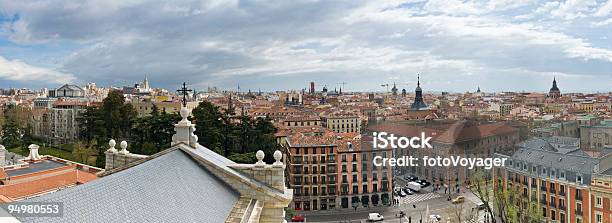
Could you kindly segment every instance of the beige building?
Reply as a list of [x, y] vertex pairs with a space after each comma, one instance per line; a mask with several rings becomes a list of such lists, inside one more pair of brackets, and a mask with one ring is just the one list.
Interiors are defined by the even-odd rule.
[[[157, 107], [159, 112], [173, 113], [177, 113], [180, 111], [182, 104], [180, 101], [164, 101], [160, 102], [146, 101], [137, 101], [131, 103], [134, 108], [137, 112], [139, 117], [146, 116], [150, 114], [153, 110], [153, 106]], [[187, 102], [187, 108], [190, 113], [194, 108], [198, 106], [199, 102]]]
[[361, 132], [361, 121], [358, 115], [350, 114], [334, 113], [336, 114], [331, 114], [322, 118], [324, 126], [337, 133], [357, 132]]

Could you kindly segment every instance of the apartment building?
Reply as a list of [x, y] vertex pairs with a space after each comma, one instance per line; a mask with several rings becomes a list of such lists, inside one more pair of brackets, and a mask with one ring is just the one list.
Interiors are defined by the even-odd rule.
[[328, 115], [324, 115], [322, 118], [325, 127], [326, 127], [337, 133], [357, 132], [361, 132], [361, 121], [358, 115], [349, 113], [333, 113]]
[[[171, 114], [179, 112], [181, 108], [182, 104], [180, 101], [135, 101], [131, 103], [133, 107], [137, 112], [138, 116], [141, 117], [149, 115], [153, 110], [153, 106], [157, 107], [159, 113], [164, 112]], [[187, 104], [187, 108], [190, 113], [195, 108], [198, 106], [199, 102], [189, 101]]]
[[[504, 151], [511, 151], [516, 143], [520, 141], [519, 129], [512, 127], [512, 123], [501, 122], [481, 124], [477, 122], [463, 120], [449, 123], [431, 123], [426, 126], [388, 122], [370, 126], [367, 131], [376, 132], [386, 132], [395, 134], [396, 136], [413, 137], [420, 137], [422, 133], [427, 137], [432, 137], [431, 142], [433, 148], [412, 148], [406, 149], [398, 148], [393, 151], [394, 157], [399, 158], [405, 156], [422, 157], [426, 156], [431, 157], [448, 157], [452, 156], [473, 157], [492, 157], [494, 153]], [[433, 183], [452, 185], [461, 185], [470, 179], [471, 175], [475, 170], [468, 170], [468, 168], [463, 168], [439, 166], [435, 167], [417, 166], [406, 166], [402, 167], [396, 167], [401, 174], [415, 174], [421, 178], [426, 179]], [[364, 135], [371, 135], [369, 132]]]
[[612, 120], [605, 120], [593, 125], [583, 126], [580, 127], [580, 139], [583, 150], [584, 149], [595, 151], [601, 150], [605, 148], [612, 148]]
[[[548, 138], [536, 138], [528, 140], [521, 144], [517, 151], [510, 155], [504, 155], [496, 154], [497, 157], [507, 158], [506, 166], [494, 170], [495, 187], [502, 187], [506, 190], [513, 190], [521, 195], [523, 205], [530, 203], [537, 203], [541, 209], [545, 218], [550, 221], [563, 223], [570, 222], [585, 223], [598, 222], [594, 214], [600, 212], [603, 218], [603, 199], [605, 192], [604, 187], [600, 193], [592, 190], [591, 182], [602, 182], [596, 178], [596, 174], [605, 172], [610, 169], [612, 162], [612, 154], [588, 153], [580, 149], [578, 138], [558, 137], [550, 137]], [[598, 212], [593, 203], [600, 203]]]
[[356, 140], [357, 137], [348, 137], [328, 130], [322, 134], [315, 134], [300, 132], [293, 133], [286, 138], [286, 149], [287, 175], [289, 188], [294, 190], [293, 208], [306, 211], [340, 209], [386, 205], [392, 200], [392, 169], [388, 167], [377, 167], [372, 164], [373, 157], [378, 155], [391, 158], [391, 150], [377, 150], [367, 149], [360, 140]]

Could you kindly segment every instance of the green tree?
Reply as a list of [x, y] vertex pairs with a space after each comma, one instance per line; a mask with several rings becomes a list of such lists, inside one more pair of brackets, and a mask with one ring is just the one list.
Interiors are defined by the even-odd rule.
[[82, 142], [80, 141], [74, 144], [72, 154], [75, 161], [85, 164], [89, 164], [89, 159], [92, 155], [96, 154], [95, 144], [91, 143], [91, 144], [87, 146]]
[[6, 121], [2, 127], [1, 135], [2, 137], [2, 144], [9, 148], [14, 148], [20, 146], [22, 143], [22, 135], [20, 130], [16, 122], [10, 119]]
[[207, 101], [199, 103], [197, 107], [192, 110], [193, 121], [196, 123], [196, 129], [195, 133], [198, 137], [198, 142], [203, 145], [216, 152], [220, 152], [227, 157], [230, 155], [230, 150], [227, 146], [227, 140], [231, 137], [227, 137], [232, 129], [231, 123], [229, 121], [229, 117], [220, 112], [218, 107]]
[[[235, 116], [233, 112], [233, 106], [220, 112], [220, 108], [209, 102], [201, 102], [192, 112], [194, 121], [196, 125], [196, 133], [200, 144], [237, 162], [250, 162], [255, 160], [245, 156], [254, 153], [259, 150], [263, 150], [267, 154], [273, 154], [274, 151], [280, 148], [274, 135], [277, 130], [269, 119], [259, 118], [253, 119], [248, 116]], [[274, 157], [266, 155], [265, 162], [272, 162]]]

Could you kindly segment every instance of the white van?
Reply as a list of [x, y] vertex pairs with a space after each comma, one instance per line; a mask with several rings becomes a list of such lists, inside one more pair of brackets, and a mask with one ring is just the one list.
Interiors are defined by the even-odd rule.
[[413, 182], [408, 182], [408, 184], [406, 185], [408, 188], [413, 190], [417, 192], [421, 189], [421, 185], [419, 183]]
[[383, 221], [384, 219], [384, 218], [381, 214], [377, 213], [369, 213], [367, 221], [371, 222], [378, 221]]

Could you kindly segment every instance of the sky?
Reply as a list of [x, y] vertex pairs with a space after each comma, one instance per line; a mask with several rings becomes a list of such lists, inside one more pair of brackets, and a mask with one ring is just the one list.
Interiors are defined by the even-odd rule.
[[612, 0], [572, 0], [562, 1], [494, 0], [469, 1], [453, 0], [365, 1], [356, 0], [338, 1], [297, 0], [287, 1], [252, 0], [174, 1], [120, 0], [86, 0], [80, 1], [40, 0], [26, 1], [0, 0], [0, 88], [55, 88], [65, 83], [82, 85], [93, 81], [99, 86], [129, 86], [148, 77], [152, 86], [173, 89], [186, 81], [191, 88], [203, 90], [209, 86], [230, 89], [273, 91], [307, 88], [312, 80], [320, 91], [324, 85], [331, 89], [344, 87], [344, 91], [386, 91], [381, 85], [396, 83], [399, 89], [414, 90], [418, 72], [424, 91], [447, 91], [456, 92], [475, 91], [479, 85], [484, 92], [517, 91], [547, 92], [555, 77], [562, 92], [612, 92]]

